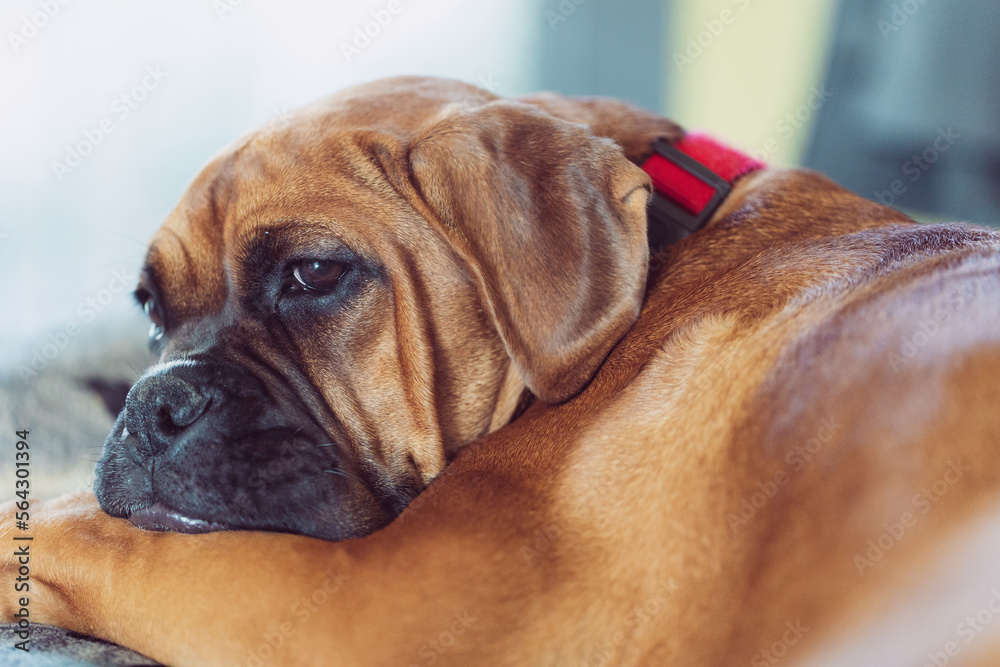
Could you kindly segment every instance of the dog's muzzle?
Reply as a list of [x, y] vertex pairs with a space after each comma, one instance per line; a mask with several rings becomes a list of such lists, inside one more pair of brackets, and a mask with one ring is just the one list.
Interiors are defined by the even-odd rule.
[[206, 355], [197, 355], [155, 367], [136, 383], [128, 393], [125, 406], [105, 444], [104, 454], [98, 465], [94, 491], [103, 509], [113, 516], [125, 517], [140, 528], [194, 533], [230, 529], [251, 529], [301, 533], [327, 539], [342, 539], [371, 532], [388, 522], [392, 515], [373, 496], [360, 473], [287, 393], [278, 392], [240, 365]]

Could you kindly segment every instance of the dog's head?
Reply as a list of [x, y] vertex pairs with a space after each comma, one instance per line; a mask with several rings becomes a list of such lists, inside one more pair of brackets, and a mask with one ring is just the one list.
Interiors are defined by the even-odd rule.
[[564, 401], [581, 390], [639, 314], [648, 259], [644, 218], [650, 180], [627, 157], [638, 161], [654, 137], [679, 134], [669, 121], [613, 101], [569, 100], [543, 94], [526, 103], [500, 100], [484, 91], [452, 81], [406, 77], [352, 88], [297, 113], [287, 123], [258, 132], [223, 152], [200, 174], [152, 242], [136, 295], [152, 321], [151, 340], [161, 359], [132, 387], [99, 465], [95, 490], [104, 510], [145, 527], [195, 532], [232, 528], [279, 530], [338, 540], [368, 533], [386, 524], [436, 476], [458, 449], [508, 422], [525, 390], [549, 404]]

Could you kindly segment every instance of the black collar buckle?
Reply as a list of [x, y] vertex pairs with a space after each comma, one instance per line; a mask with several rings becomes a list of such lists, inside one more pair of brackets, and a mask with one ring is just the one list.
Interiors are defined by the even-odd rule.
[[647, 235], [650, 247], [654, 255], [666, 246], [676, 242], [696, 232], [709, 220], [732, 190], [730, 184], [714, 172], [662, 139], [656, 139], [652, 145], [653, 151], [697, 179], [713, 188], [714, 192], [708, 203], [697, 213], [692, 213], [683, 208], [655, 189], [647, 209], [648, 219]]

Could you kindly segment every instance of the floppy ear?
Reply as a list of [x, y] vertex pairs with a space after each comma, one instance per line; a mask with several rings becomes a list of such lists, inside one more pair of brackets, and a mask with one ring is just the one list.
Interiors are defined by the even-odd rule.
[[628, 161], [614, 142], [594, 136], [587, 127], [556, 118], [535, 106], [503, 100], [472, 108], [451, 108], [410, 151], [410, 165], [416, 186], [444, 234], [468, 264], [486, 308], [510, 356], [530, 391], [547, 403], [563, 402], [580, 391], [639, 315], [647, 271], [646, 208], [651, 185], [645, 173]]
[[626, 157], [635, 164], [641, 165], [652, 153], [652, 145], [655, 139], [664, 139], [673, 143], [683, 138], [684, 130], [667, 118], [620, 100], [602, 97], [569, 97], [549, 92], [539, 92], [519, 99], [524, 102], [534, 105], [559, 118], [587, 125], [595, 136], [612, 138], [622, 149]]

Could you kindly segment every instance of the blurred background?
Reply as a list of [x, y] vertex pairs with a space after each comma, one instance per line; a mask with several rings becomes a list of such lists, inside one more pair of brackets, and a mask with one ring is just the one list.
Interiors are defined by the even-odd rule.
[[[3, 0], [0, 60], [0, 318], [0, 423], [47, 422], [53, 442], [80, 432], [84, 417], [65, 412], [71, 401], [64, 393], [46, 403], [26, 403], [24, 388], [44, 377], [92, 378], [97, 371], [134, 379], [142, 369], [145, 322], [129, 296], [145, 244], [202, 165], [220, 148], [258, 126], [281, 122], [286, 112], [347, 85], [402, 73], [457, 77], [510, 97], [540, 89], [621, 97], [672, 117], [689, 128], [705, 129], [777, 165], [816, 167], [860, 194], [930, 220], [958, 219], [996, 225], [1000, 206], [1000, 3], [977, 0], [767, 0], [361, 0], [337, 4], [318, 0], [176, 0], [163, 4], [113, 0]], [[117, 351], [111, 357], [93, 353], [95, 341]], [[115, 385], [96, 388], [113, 402]], [[107, 428], [103, 415], [93, 432]]]

